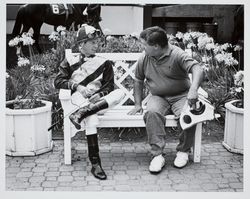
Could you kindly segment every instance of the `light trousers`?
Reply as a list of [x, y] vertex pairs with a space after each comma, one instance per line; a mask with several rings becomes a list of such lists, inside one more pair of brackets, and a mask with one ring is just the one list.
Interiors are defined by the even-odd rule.
[[[151, 152], [152, 156], [156, 156], [162, 154], [164, 148], [166, 144], [166, 135], [165, 126], [166, 122], [165, 115], [172, 113], [179, 118], [182, 110], [187, 99], [187, 92], [177, 96], [171, 97], [166, 97], [154, 96], [156, 95], [151, 96], [147, 104], [147, 111], [144, 116], [144, 121], [146, 126], [146, 130], [148, 135], [148, 141], [151, 146]], [[196, 126], [194, 126], [186, 130], [182, 130], [178, 121], [177, 127], [180, 132], [179, 143], [176, 147], [177, 151], [188, 152], [193, 145], [194, 141], [195, 130]]]
[[[110, 108], [102, 110], [95, 114], [89, 116], [82, 121], [81, 125], [84, 130], [85, 128], [86, 135], [90, 135], [98, 133], [97, 132], [97, 126], [99, 123], [98, 117], [98, 113], [101, 114], [105, 113], [108, 109], [113, 107], [119, 104], [124, 97], [125, 97], [125, 93], [120, 89], [117, 89], [111, 92], [107, 95], [101, 98], [101, 99], [105, 99], [108, 104], [108, 107]], [[77, 92], [76, 92], [71, 95], [71, 100], [73, 107], [73, 109], [75, 109], [86, 106], [90, 103], [88, 100], [89, 99], [84, 98], [81, 93]]]

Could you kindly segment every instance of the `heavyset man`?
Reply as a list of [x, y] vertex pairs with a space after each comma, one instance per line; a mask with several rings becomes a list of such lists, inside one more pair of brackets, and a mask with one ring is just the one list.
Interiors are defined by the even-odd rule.
[[[140, 36], [140, 40], [144, 48], [144, 52], [137, 62], [135, 73], [134, 93], [135, 101], [135, 106], [128, 114], [142, 113], [142, 98], [144, 79], [152, 95], [147, 104], [147, 111], [144, 116], [149, 143], [151, 146], [152, 159], [149, 166], [149, 171], [152, 173], [159, 173], [165, 164], [165, 159], [163, 156], [163, 150], [166, 143], [165, 138], [166, 134], [165, 129], [165, 123], [166, 121], [164, 116], [172, 112], [178, 117], [179, 117], [186, 101], [187, 101], [191, 108], [195, 108], [198, 97], [197, 91], [203, 79], [203, 71], [199, 63], [193, 59], [185, 52], [178, 47], [169, 44], [166, 33], [162, 28], [157, 26], [148, 28], [141, 32]], [[195, 130], [195, 126], [192, 127], [186, 130], [181, 130], [180, 125], [178, 124], [179, 128], [181, 131], [178, 145], [177, 146], [177, 153], [174, 162], [174, 166], [178, 168], [183, 168], [188, 162], [188, 153], [193, 145]], [[188, 73], [192, 73], [192, 84], [190, 81]]]
[[92, 166], [91, 173], [97, 178], [103, 180], [107, 178], [106, 174], [102, 168], [99, 153], [97, 131], [96, 127], [98, 123], [97, 113], [102, 110], [104, 110], [117, 104], [123, 99], [124, 93], [119, 89], [114, 90], [114, 74], [112, 66], [112, 62], [102, 57], [95, 55], [100, 39], [100, 31], [91, 26], [85, 24], [77, 31], [77, 43], [80, 53], [80, 57], [65, 57], [65, 58], [60, 65], [58, 74], [54, 82], [56, 88], [69, 89], [72, 91], [72, 110], [77, 109], [76, 111], [72, 113], [69, 117], [71, 121], [78, 130], [84, 125], [85, 127], [88, 146], [88, 154]]

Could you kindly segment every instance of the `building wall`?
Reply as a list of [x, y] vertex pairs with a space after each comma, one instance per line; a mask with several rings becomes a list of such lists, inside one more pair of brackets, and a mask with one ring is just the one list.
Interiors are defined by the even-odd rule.
[[234, 28], [234, 16], [237, 9], [239, 5], [168, 5], [170, 6], [165, 6], [152, 9], [152, 17], [154, 22], [158, 20], [160, 24], [164, 27], [164, 22], [174, 21], [177, 22], [185, 22], [183, 21], [190, 22], [188, 21], [196, 22], [194, 21], [201, 22], [216, 22], [218, 25], [218, 29], [217, 34], [218, 42], [229, 42], [231, 41]]
[[107, 28], [108, 29], [110, 30], [112, 35], [123, 35], [130, 34], [134, 32], [138, 32], [142, 31], [143, 27], [143, 7], [133, 6], [102, 6], [101, 15], [102, 19], [103, 19], [100, 24], [103, 30]]

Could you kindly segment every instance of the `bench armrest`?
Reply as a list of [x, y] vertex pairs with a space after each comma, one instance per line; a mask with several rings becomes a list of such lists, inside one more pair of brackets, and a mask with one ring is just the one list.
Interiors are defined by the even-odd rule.
[[199, 87], [198, 92], [198, 94], [202, 96], [207, 99], [208, 98], [208, 94], [203, 88]]

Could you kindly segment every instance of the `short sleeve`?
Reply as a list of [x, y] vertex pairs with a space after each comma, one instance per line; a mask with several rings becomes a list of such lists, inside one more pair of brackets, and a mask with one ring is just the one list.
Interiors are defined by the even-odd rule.
[[179, 53], [180, 56], [177, 57], [179, 58], [178, 61], [179, 63], [182, 68], [183, 69], [187, 71], [189, 73], [190, 73], [192, 68], [194, 65], [198, 65], [199, 63], [199, 62], [192, 58], [187, 52], [183, 51], [179, 51], [180, 55]]
[[145, 77], [144, 68], [145, 67], [144, 64], [145, 55], [143, 52], [142, 54], [139, 58], [136, 64], [135, 73], [135, 80], [140, 81], [144, 81]]

